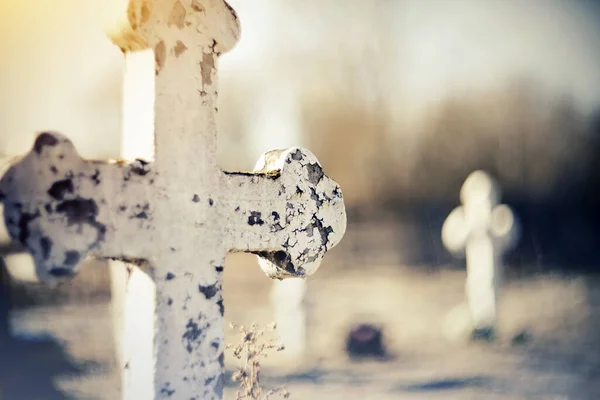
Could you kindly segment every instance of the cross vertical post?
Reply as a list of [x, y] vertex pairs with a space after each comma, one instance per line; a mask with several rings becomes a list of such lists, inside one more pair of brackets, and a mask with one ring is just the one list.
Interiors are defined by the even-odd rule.
[[[145, 267], [148, 263], [130, 263], [119, 260], [109, 260], [111, 284], [111, 304], [117, 364], [121, 375], [122, 398], [151, 398], [154, 390], [152, 386], [144, 383], [152, 381], [154, 371], [153, 354], [146, 349], [152, 348], [155, 328], [154, 320], [156, 299], [156, 286]], [[138, 48], [134, 40], [134, 47], [125, 51], [122, 99], [122, 107], [121, 158], [130, 161], [140, 158], [150, 163], [154, 158], [154, 109], [155, 63], [154, 52], [150, 49]], [[109, 30], [108, 34], [117, 44], [122, 43], [122, 35], [115, 35]]]
[[[76, 274], [80, 261], [89, 255], [143, 265], [155, 284], [153, 347], [126, 356], [127, 385], [133, 388], [150, 388], [142, 394], [129, 389], [124, 393], [127, 400], [146, 398], [222, 399], [224, 383], [224, 342], [222, 280], [224, 258], [230, 250], [258, 254], [261, 267], [270, 278], [306, 278], [315, 272], [326, 252], [339, 243], [346, 229], [346, 216], [341, 190], [335, 182], [325, 175], [317, 159], [310, 151], [300, 148], [270, 151], [261, 157], [254, 172], [222, 172], [216, 164], [217, 61], [219, 55], [233, 47], [239, 35], [239, 24], [234, 11], [222, 0], [130, 0], [125, 27], [113, 39], [125, 53], [148, 48], [153, 49], [155, 62], [154, 97], [154, 161], [106, 162], [83, 160], [66, 137], [55, 132], [44, 132], [38, 136], [31, 151], [9, 169], [0, 182], [0, 192], [8, 232], [30, 251], [35, 261], [38, 277], [47, 282], [57, 282]], [[125, 343], [136, 338], [136, 332], [125, 328]], [[147, 381], [147, 358], [152, 360], [152, 381]]]
[[442, 240], [447, 249], [457, 256], [466, 256], [467, 273], [466, 292], [473, 325], [473, 335], [477, 337], [482, 335], [486, 337], [493, 335], [497, 316], [497, 308], [502, 282], [502, 255], [515, 245], [518, 239], [518, 223], [514, 214], [507, 205], [499, 204], [501, 192], [497, 183], [488, 173], [478, 170], [470, 174], [465, 181], [460, 192], [461, 205], [453, 210], [447, 218], [442, 227]]
[[306, 329], [307, 321], [305, 299], [307, 288], [305, 280], [290, 279], [281, 281], [275, 281], [271, 291], [270, 299], [276, 322], [278, 335], [285, 349], [283, 355], [289, 357], [293, 357], [297, 360], [305, 355], [306, 347]]

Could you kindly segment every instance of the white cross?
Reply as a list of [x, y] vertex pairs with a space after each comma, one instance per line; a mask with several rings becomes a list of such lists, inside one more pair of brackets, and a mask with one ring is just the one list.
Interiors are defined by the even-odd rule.
[[442, 227], [442, 240], [447, 249], [458, 256], [466, 256], [467, 272], [466, 292], [475, 331], [493, 329], [496, 321], [497, 305], [502, 281], [501, 258], [506, 251], [515, 245], [518, 238], [518, 224], [512, 210], [506, 205], [499, 205], [500, 197], [500, 189], [492, 177], [483, 171], [475, 171], [468, 176], [461, 189], [460, 198], [463, 205], [454, 209], [447, 218]]
[[[154, 349], [146, 349], [146, 354], [153, 354], [154, 370], [153, 383], [135, 372], [146, 368], [139, 359], [130, 358], [126, 367], [133, 387], [153, 387], [151, 398], [221, 399], [223, 395], [223, 304], [221, 286], [224, 257], [230, 251], [251, 252], [261, 256], [261, 268], [272, 278], [307, 277], [316, 271], [325, 253], [340, 241], [346, 229], [346, 216], [341, 192], [337, 184], [325, 175], [313, 154], [300, 148], [268, 152], [262, 156], [254, 173], [227, 173], [220, 170], [216, 163], [217, 56], [233, 46], [239, 36], [239, 25], [234, 12], [223, 0], [131, 0], [127, 13], [128, 21], [118, 41], [124, 51], [147, 48], [154, 49], [156, 64], [154, 104], [155, 157], [153, 162], [103, 162], [82, 160], [67, 137], [47, 131], [38, 136], [30, 153], [9, 169], [0, 182], [6, 224], [11, 236], [27, 247], [34, 257], [37, 273], [43, 281], [55, 282], [74, 274], [80, 261], [88, 255], [121, 259], [146, 265], [156, 285]], [[134, 392], [127, 392], [128, 399], [146, 398]], [[136, 332], [127, 332], [134, 341]]]
[[306, 349], [307, 343], [306, 331], [307, 327], [305, 298], [307, 287], [305, 280], [289, 279], [288, 280], [276, 281], [271, 289], [270, 300], [277, 325], [277, 334], [284, 346], [283, 356], [292, 357], [297, 361], [303, 356]]

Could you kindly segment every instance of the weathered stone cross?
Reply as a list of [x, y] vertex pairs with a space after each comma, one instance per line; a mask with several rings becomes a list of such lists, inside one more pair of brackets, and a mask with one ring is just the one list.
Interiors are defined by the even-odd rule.
[[307, 277], [316, 271], [325, 253], [340, 241], [346, 229], [346, 217], [341, 191], [337, 184], [325, 175], [313, 153], [300, 148], [269, 152], [261, 156], [256, 173], [227, 173], [220, 170], [216, 163], [217, 57], [235, 44], [239, 34], [239, 25], [234, 11], [222, 0], [130, 0], [126, 25], [115, 40], [125, 53], [146, 48], [153, 48], [155, 56], [155, 157], [153, 162], [103, 162], [82, 160], [67, 137], [49, 131], [38, 136], [30, 153], [9, 169], [0, 182], [6, 224], [11, 236], [21, 242], [33, 255], [40, 279], [54, 283], [74, 274], [80, 261], [88, 255], [132, 261], [145, 260], [156, 286], [154, 349], [146, 349], [154, 355], [154, 383], [135, 371], [144, 369], [139, 360], [129, 358], [126, 366], [134, 387], [154, 387], [149, 396], [129, 391], [126, 398], [222, 399], [223, 393], [223, 303], [221, 286], [224, 257], [230, 251], [252, 252], [261, 257], [261, 268], [272, 278]]
[[467, 274], [466, 292], [473, 323], [474, 335], [492, 335], [496, 321], [497, 304], [502, 283], [501, 259], [504, 253], [518, 241], [518, 224], [512, 210], [506, 205], [499, 205], [500, 197], [500, 188], [493, 178], [484, 171], [475, 171], [468, 176], [461, 189], [460, 198], [463, 205], [456, 208], [451, 212], [442, 227], [442, 240], [447, 249], [459, 257], [466, 254]]

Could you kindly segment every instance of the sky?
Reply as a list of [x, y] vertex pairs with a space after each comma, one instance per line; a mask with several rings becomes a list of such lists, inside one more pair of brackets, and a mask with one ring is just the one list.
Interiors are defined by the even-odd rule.
[[[450, 94], [489, 90], [516, 75], [529, 75], [549, 88], [572, 94], [580, 108], [587, 112], [600, 105], [600, 11], [593, 1], [536, 0], [308, 0], [301, 2], [290, 0], [230, 0], [242, 20], [242, 39], [233, 51], [223, 56], [221, 62], [221, 83], [239, 85], [263, 85], [252, 102], [259, 105], [244, 125], [257, 143], [256, 150], [295, 144], [302, 132], [298, 124], [297, 99], [307, 81], [326, 89], [333, 79], [344, 80], [344, 75], [320, 74], [319, 67], [326, 68], [335, 57], [348, 60], [361, 70], [366, 82], [346, 82], [361, 87], [364, 98], [385, 99], [391, 114], [400, 111], [410, 118], [420, 119], [429, 107]], [[36, 130], [58, 129], [72, 136], [83, 155], [103, 158], [117, 153], [119, 139], [122, 59], [120, 53], [104, 36], [102, 29], [123, 6], [122, 0], [108, 0], [100, 4], [89, 0], [0, 0], [0, 147], [11, 153], [27, 151]], [[89, 137], [105, 137], [100, 142]]]
[[[392, 98], [418, 113], [428, 104], [453, 93], [474, 90], [487, 90], [514, 76], [531, 76], [552, 90], [571, 92], [582, 109], [588, 112], [600, 103], [600, 7], [592, 1], [538, 0], [393, 0], [382, 1], [340, 0], [304, 1], [304, 7], [287, 7], [291, 0], [231, 0], [241, 17], [243, 36], [236, 49], [222, 58], [223, 73], [231, 72], [261, 75], [253, 66], [258, 65], [266, 70], [265, 75], [271, 76], [272, 70], [279, 67], [277, 56], [293, 49], [303, 52], [317, 51], [338, 52], [345, 47], [347, 52], [361, 52], [385, 42], [381, 59], [376, 61], [372, 72], [385, 72], [387, 90], [401, 94], [390, 94]], [[291, 77], [302, 72], [286, 70], [286, 76]]]

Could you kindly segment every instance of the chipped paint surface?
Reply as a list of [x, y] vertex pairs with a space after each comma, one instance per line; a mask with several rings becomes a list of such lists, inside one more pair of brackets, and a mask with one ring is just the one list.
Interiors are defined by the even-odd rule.
[[131, 0], [120, 34], [112, 33], [113, 40], [125, 52], [146, 48], [155, 49], [154, 160], [126, 162], [100, 162], [83, 160], [67, 137], [55, 132], [44, 132], [38, 136], [30, 153], [11, 166], [0, 182], [0, 190], [8, 233], [31, 251], [39, 278], [51, 284], [67, 279], [76, 273], [80, 261], [89, 256], [109, 258], [144, 266], [144, 274], [128, 274], [126, 267], [124, 278], [147, 287], [146, 275], [156, 287], [154, 317], [141, 328], [147, 334], [154, 327], [151, 346], [131, 350], [140, 333], [127, 329], [124, 343], [128, 349], [124, 361], [126, 376], [123, 397], [127, 399], [154, 398], [221, 399], [223, 395], [223, 318], [222, 275], [225, 255], [231, 251], [251, 252], [261, 257], [261, 267], [271, 278], [304, 277], [314, 274], [326, 252], [340, 242], [346, 227], [346, 216], [340, 187], [325, 175], [315, 156], [306, 149], [296, 148], [267, 152], [258, 162], [253, 173], [224, 173], [216, 164], [217, 61], [219, 55], [233, 47], [239, 35], [239, 24], [233, 10], [222, 0]]
[[[157, 224], [162, 214], [157, 212], [162, 206], [170, 207], [178, 201], [182, 221], [186, 221], [190, 231], [203, 231], [202, 227], [220, 228], [213, 235], [222, 237], [220, 246], [224, 254], [230, 251], [252, 252], [263, 258], [261, 264], [266, 274], [272, 278], [299, 277], [309, 276], [315, 272], [327, 250], [338, 244], [345, 230], [345, 215], [341, 190], [336, 183], [324, 175], [315, 157], [308, 150], [297, 148], [266, 153], [259, 162], [260, 169], [252, 173], [225, 173], [215, 169], [209, 178], [216, 183], [214, 194], [190, 182], [187, 196], [181, 197], [182, 189], [172, 188], [174, 179], [166, 179], [159, 175], [154, 164], [139, 160], [129, 163], [106, 163], [82, 160], [68, 138], [58, 133], [46, 132], [39, 135], [31, 152], [5, 174], [0, 184], [0, 191], [4, 203], [7, 228], [10, 234], [29, 249], [36, 260], [37, 272], [42, 280], [49, 281], [76, 273], [78, 262], [88, 255], [128, 259], [142, 259], [151, 254], [157, 237], [166, 239], [168, 235], [159, 231], [171, 223]], [[173, 279], [173, 273], [167, 273], [167, 280]], [[164, 210], [167, 216], [177, 212]], [[35, 179], [29, 178], [34, 170]]]
[[460, 195], [462, 205], [453, 210], [444, 223], [442, 229], [442, 240], [447, 249], [458, 256], [466, 256], [467, 272], [466, 292], [475, 329], [486, 329], [495, 327], [497, 308], [502, 282], [502, 255], [515, 245], [519, 236], [519, 227], [515, 215], [507, 205], [499, 204], [501, 194], [499, 186], [490, 175], [482, 171], [475, 171], [469, 175], [462, 187]]

